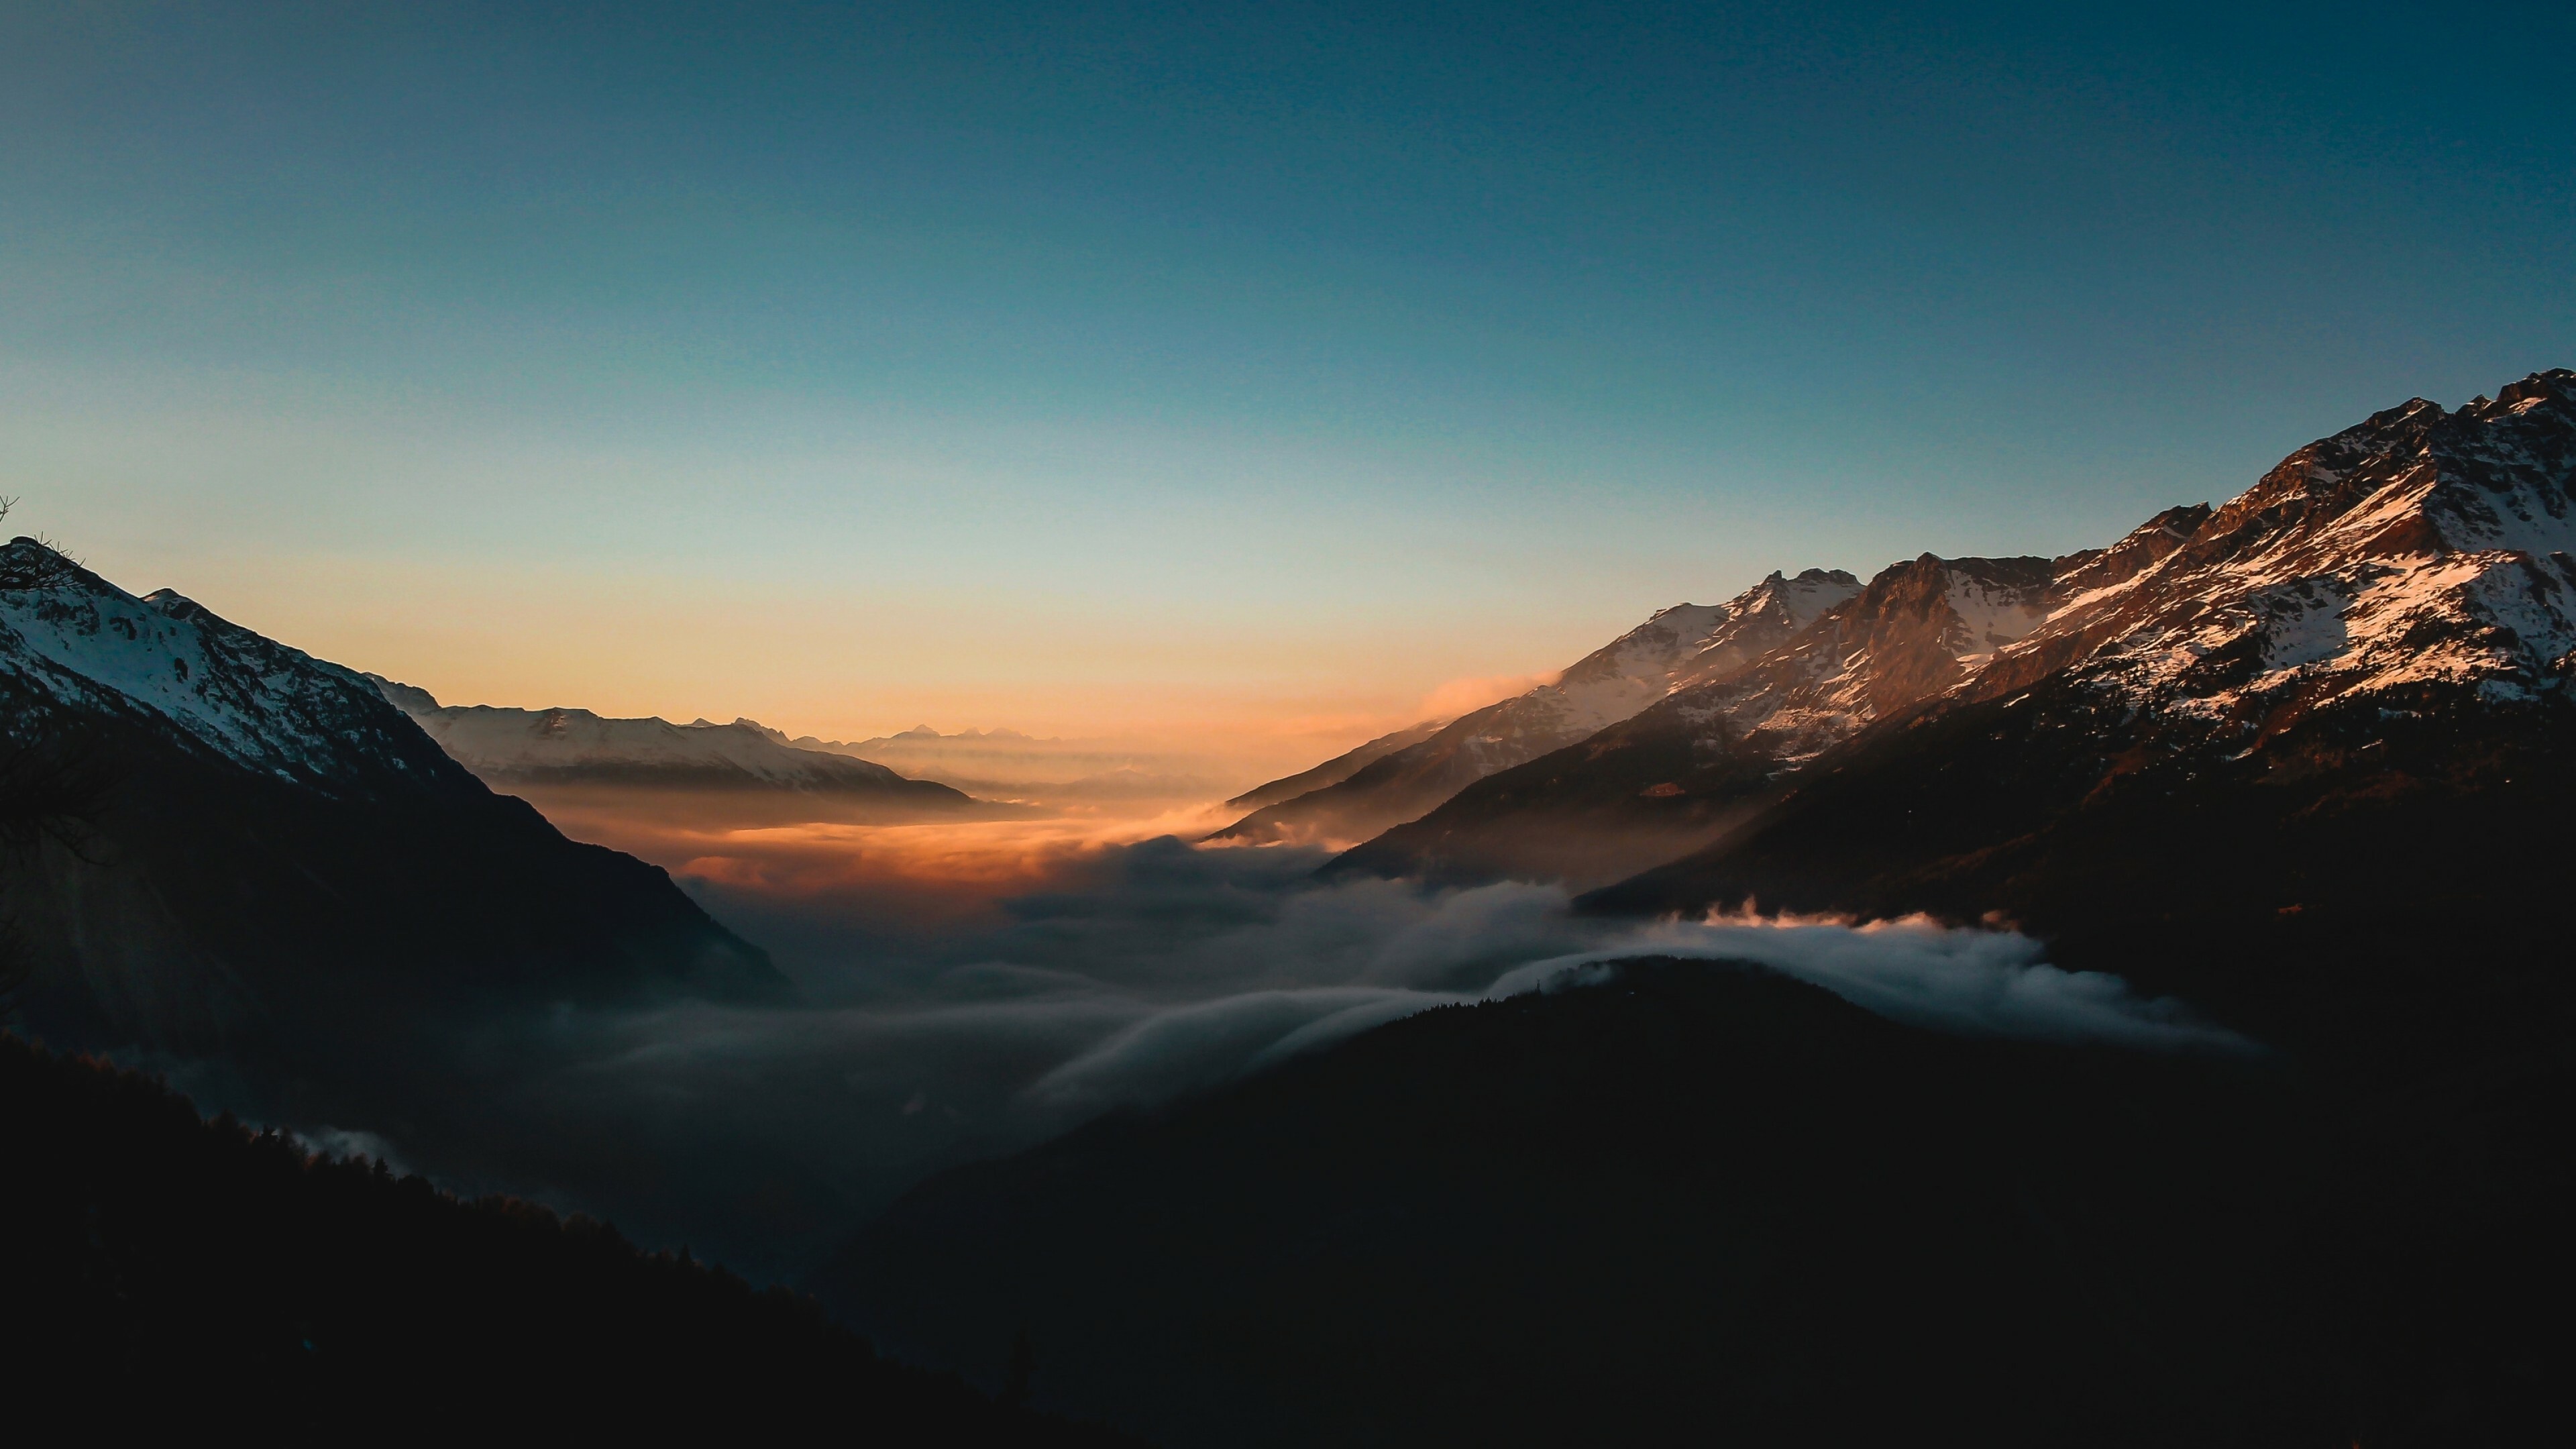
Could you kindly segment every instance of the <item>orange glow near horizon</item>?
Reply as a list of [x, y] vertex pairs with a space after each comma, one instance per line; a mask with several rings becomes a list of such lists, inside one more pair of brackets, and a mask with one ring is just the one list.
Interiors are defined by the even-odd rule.
[[999, 899], [1060, 885], [1113, 848], [1167, 835], [1194, 841], [1237, 818], [1216, 801], [1163, 804], [1129, 812], [1067, 810], [1029, 818], [893, 824], [853, 824], [821, 821], [750, 825], [726, 818], [686, 796], [656, 792], [592, 793], [529, 792], [526, 797], [570, 837], [620, 850], [685, 876], [758, 895], [808, 898], [835, 895], [856, 901], [899, 899], [906, 913], [922, 921], [973, 915]]
[[971, 728], [1201, 754], [1234, 791], [1305, 768], [1367, 739], [1434, 717], [1450, 717], [1526, 689], [1641, 618], [1653, 606], [1479, 625], [1431, 616], [1396, 629], [1381, 618], [1265, 612], [1239, 600], [1187, 621], [1136, 606], [988, 593], [939, 596], [573, 567], [425, 566], [408, 558], [333, 554], [186, 556], [147, 550], [98, 550], [90, 565], [133, 593], [169, 584], [218, 614], [320, 658], [423, 687], [448, 704], [583, 708], [608, 717], [752, 719], [794, 735], [855, 742], [926, 724], [947, 734]]

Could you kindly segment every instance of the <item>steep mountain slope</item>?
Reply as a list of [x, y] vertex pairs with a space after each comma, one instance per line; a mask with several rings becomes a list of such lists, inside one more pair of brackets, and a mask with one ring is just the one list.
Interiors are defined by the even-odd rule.
[[950, 786], [905, 778], [885, 766], [841, 754], [793, 747], [777, 732], [743, 718], [724, 726], [702, 720], [678, 726], [657, 718], [609, 719], [581, 709], [531, 710], [489, 706], [441, 706], [427, 691], [369, 675], [387, 699], [408, 713], [441, 747], [480, 778], [499, 788], [587, 786], [669, 790], [755, 792], [787, 791], [881, 805], [898, 812], [933, 813], [963, 809], [975, 802]]
[[1268, 782], [1223, 803], [1232, 810], [1255, 811], [1341, 782], [1376, 760], [1431, 738], [1449, 722], [1445, 720], [1427, 720], [1368, 741], [1355, 748], [1300, 773]]
[[786, 987], [764, 955], [712, 922], [655, 867], [564, 838], [522, 801], [496, 795], [445, 754], [363, 676], [259, 637], [168, 591], [139, 599], [23, 537], [0, 549], [0, 700], [12, 746], [43, 754], [55, 775], [85, 782], [74, 825], [10, 842], [0, 854], [0, 885], [18, 944], [35, 966], [24, 997], [30, 1023], [58, 1039], [241, 1061], [285, 1051], [307, 1078], [363, 1063], [382, 1032], [488, 1001], [602, 1000], [673, 994], [772, 998]]
[[1787, 772], [1834, 744], [1954, 684], [2046, 620], [2056, 578], [2094, 563], [2031, 558], [1943, 560], [1928, 555], [1889, 568], [1767, 651], [1703, 674], [1638, 714], [1583, 741], [1471, 784], [1435, 811], [1344, 854], [1332, 868], [1453, 880], [1517, 876], [1602, 884], [1689, 850], [1746, 816]]
[[[2567, 1335], [2509, 1328], [2552, 1300], [2525, 1247], [2549, 1236], [2565, 1158], [2445, 1172], [2476, 1132], [2447, 1137], [2312, 1093], [2297, 1074], [2251, 1063], [1952, 1038], [1898, 1026], [1766, 972], [1701, 963], [1632, 963], [1613, 984], [1422, 1014], [1161, 1115], [1111, 1118], [1055, 1144], [932, 1179], [859, 1238], [817, 1285], [880, 1342], [937, 1361], [975, 1364], [999, 1323], [1026, 1324], [1063, 1399], [1168, 1444], [1973, 1443], [2304, 1444], [2474, 1442], [2551, 1395], [2549, 1365]], [[2546, 1115], [2539, 1098], [2504, 1099], [2452, 1116], [2520, 1134]]]
[[[2331, 735], [2360, 750], [2409, 714], [2464, 710], [2479, 716], [2559, 698], [2576, 638], [2576, 507], [2570, 507], [2571, 375], [2540, 373], [2451, 414], [2421, 398], [2298, 451], [2226, 506], [2169, 509], [2116, 545], [1963, 587], [1930, 558], [1886, 572], [1846, 610], [1736, 675], [1685, 691], [1573, 748], [1467, 789], [1440, 811], [1348, 854], [1341, 868], [1452, 879], [1540, 875], [1596, 885], [1647, 865], [1651, 852], [1744, 835], [1775, 796], [1812, 788], [1811, 761], [1847, 740], [1860, 753], [1897, 748], [1874, 737], [1884, 720], [1923, 730], [1947, 712], [2033, 690], [2040, 723], [2064, 726], [2107, 764], [2054, 809], [2164, 751], [2193, 755], [2207, 771], [2269, 771]], [[1675, 901], [1654, 891], [1605, 899]]]
[[1859, 582], [1844, 572], [1810, 569], [1791, 579], [1775, 573], [1724, 605], [1675, 605], [1570, 667], [1555, 682], [1462, 716], [1418, 744], [1393, 751], [1331, 785], [1257, 811], [1209, 838], [1252, 842], [1361, 839], [1425, 813], [1473, 781], [1574, 742], [1700, 680], [1729, 676], [1859, 591]]

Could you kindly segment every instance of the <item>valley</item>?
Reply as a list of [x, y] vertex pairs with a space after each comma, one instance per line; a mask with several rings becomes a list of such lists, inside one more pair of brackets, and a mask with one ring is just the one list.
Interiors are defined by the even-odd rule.
[[[1932, 1422], [1987, 1442], [2436, 1443], [2497, 1432], [2538, 1401], [2562, 1344], [2495, 1326], [2544, 1319], [2569, 1270], [2545, 1223], [2567, 1188], [2563, 1094], [2576, 1006], [2550, 917], [2576, 803], [2576, 373], [2555, 371], [2449, 411], [2418, 398], [2295, 451], [2234, 499], [2166, 508], [2108, 545], [2060, 556], [1914, 557], [1875, 573], [1775, 571], [1723, 604], [1670, 606], [1534, 688], [1453, 717], [1417, 720], [1266, 785], [1208, 774], [1208, 757], [990, 730], [827, 741], [767, 727], [470, 704], [311, 657], [166, 590], [137, 597], [32, 537], [0, 548], [0, 877], [13, 1031], [154, 1073], [194, 1105], [258, 1124], [280, 1182], [361, 1156], [456, 1193], [509, 1195], [793, 1286], [893, 1359], [1160, 1444], [1653, 1441], [1677, 1425], [1767, 1443], [1875, 1441]], [[947, 1391], [898, 1377], [870, 1392], [925, 1405]]]

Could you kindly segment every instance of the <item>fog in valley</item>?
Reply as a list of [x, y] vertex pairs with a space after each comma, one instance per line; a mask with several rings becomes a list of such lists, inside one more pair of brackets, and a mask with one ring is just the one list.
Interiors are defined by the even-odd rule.
[[447, 1113], [505, 1147], [462, 1172], [380, 1120], [297, 1124], [321, 1145], [375, 1152], [471, 1187], [497, 1187], [612, 1218], [649, 1240], [684, 1241], [756, 1274], [783, 1275], [932, 1171], [1033, 1144], [1110, 1110], [1155, 1107], [1427, 1008], [1538, 990], [1586, 989], [1611, 977], [1603, 962], [1644, 955], [1754, 962], [1819, 984], [1886, 1016], [1950, 1031], [2231, 1051], [2244, 1043], [2193, 1022], [2177, 1003], [2136, 1000], [2116, 979], [2057, 971], [2034, 940], [2008, 930], [1742, 916], [1656, 923], [1582, 917], [1560, 887], [1512, 882], [1444, 891], [1398, 880], [1316, 878], [1329, 853], [1312, 847], [1195, 847], [1171, 828], [1204, 829], [1213, 809], [914, 825], [728, 824], [711, 807], [644, 792], [609, 810], [598, 795], [558, 824], [663, 864], [715, 917], [771, 951], [798, 992], [793, 1005], [746, 1007], [686, 1001], [638, 1009], [557, 1008], [538, 1017], [483, 1020], [421, 1048], [464, 1060]]

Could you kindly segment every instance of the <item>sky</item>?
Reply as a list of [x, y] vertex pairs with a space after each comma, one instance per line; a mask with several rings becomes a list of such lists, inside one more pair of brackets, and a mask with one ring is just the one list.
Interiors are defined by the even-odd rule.
[[1082, 735], [1224, 733], [1315, 756], [1569, 662], [1666, 604], [1725, 598], [1774, 568], [1881, 568], [1916, 553], [2051, 554], [2109, 541], [2163, 505], [2228, 497], [2294, 447], [2417, 394], [2453, 405], [2541, 367], [2576, 365], [2576, 133], [2563, 118], [2576, 18], [2554, 7], [1886, 7], [1249, 5], [0, 4], [0, 491], [24, 498], [17, 516], [134, 591], [167, 585], [288, 643], [464, 701], [732, 719], [852, 740], [919, 723]]

